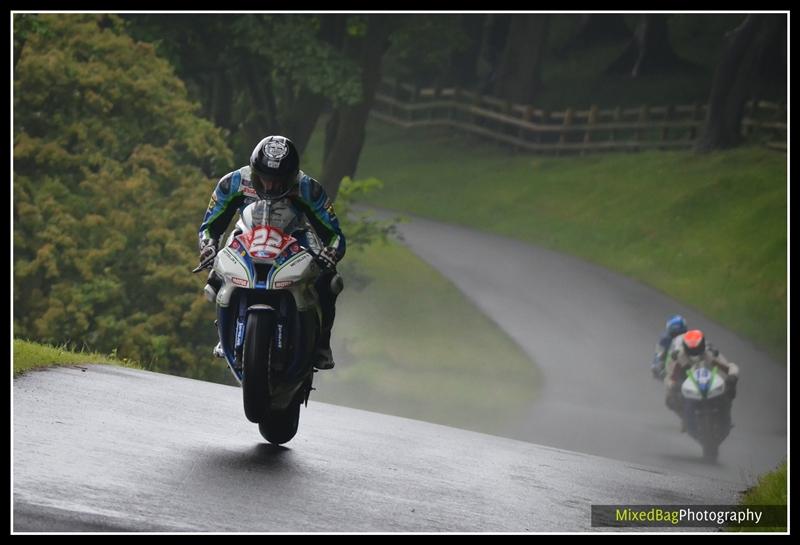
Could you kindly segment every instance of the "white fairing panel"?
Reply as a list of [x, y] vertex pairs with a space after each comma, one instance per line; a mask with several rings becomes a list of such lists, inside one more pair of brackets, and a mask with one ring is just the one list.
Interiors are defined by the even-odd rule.
[[239, 258], [239, 257], [231, 248], [224, 248], [219, 254], [215, 261], [214, 270], [224, 280], [224, 284], [217, 294], [216, 301], [219, 306], [224, 307], [228, 306], [232, 292], [238, 287], [249, 288], [253, 287], [251, 279], [246, 266]]
[[[684, 398], [694, 400], [709, 399], [717, 397], [723, 394], [725, 390], [725, 384], [724, 379], [715, 373], [712, 374], [707, 368], [699, 368], [692, 371], [693, 377], [687, 377], [684, 381], [681, 388], [681, 392]], [[708, 384], [706, 391], [707, 395], [704, 396], [698, 386], [702, 386]]]
[[299, 310], [305, 310], [315, 304], [316, 295], [312, 290], [314, 281], [319, 273], [319, 267], [314, 261], [312, 256], [306, 252], [302, 252], [287, 262], [272, 276], [270, 289], [286, 289], [291, 290]]
[[[275, 266], [274, 263], [279, 251], [287, 246], [290, 239], [283, 234], [290, 234], [299, 230], [305, 233], [303, 238], [313, 252], [318, 253], [322, 246], [316, 234], [286, 199], [278, 201], [261, 200], [250, 204], [243, 210], [234, 230], [228, 237], [225, 246], [219, 253], [215, 262], [214, 270], [223, 280], [223, 285], [217, 293], [216, 302], [220, 307], [228, 307], [233, 292], [238, 288], [256, 289], [255, 278], [251, 277], [248, 267], [237, 250], [230, 248], [235, 236], [239, 234], [250, 235], [248, 252], [253, 262]], [[307, 251], [301, 251], [270, 273], [268, 289], [285, 289], [291, 292], [300, 310], [304, 310], [317, 305], [317, 295], [314, 289], [314, 283], [321, 271], [311, 254]], [[279, 229], [276, 233], [264, 227]], [[259, 238], [260, 233], [267, 233], [266, 237]], [[259, 248], [264, 251], [261, 253], [253, 248]]]

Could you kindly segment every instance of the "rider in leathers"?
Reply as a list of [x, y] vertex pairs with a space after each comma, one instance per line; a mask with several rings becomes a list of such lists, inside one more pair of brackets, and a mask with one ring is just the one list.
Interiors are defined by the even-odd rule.
[[[330, 347], [330, 338], [335, 316], [335, 303], [339, 289], [332, 288], [331, 282], [336, 275], [335, 267], [345, 254], [346, 242], [331, 202], [321, 184], [299, 169], [299, 155], [292, 141], [282, 136], [268, 136], [259, 142], [251, 154], [250, 164], [226, 175], [220, 179], [215, 189], [199, 230], [200, 261], [205, 264], [214, 259], [220, 239], [238, 210], [239, 214], [248, 204], [261, 199], [274, 200], [287, 199], [296, 210], [304, 215], [325, 246], [320, 256], [327, 265], [326, 270], [320, 277], [316, 284], [322, 312], [321, 332], [314, 360], [314, 366], [319, 369], [331, 369], [335, 366]], [[209, 277], [209, 284], [218, 289], [220, 280], [212, 273]], [[213, 351], [217, 357], [221, 355], [220, 345]]]
[[686, 371], [696, 364], [704, 361], [709, 369], [717, 366], [721, 372], [726, 384], [725, 394], [731, 400], [735, 398], [739, 371], [738, 365], [729, 361], [715, 348], [706, 342], [704, 334], [699, 330], [690, 330], [674, 339], [666, 363], [666, 375], [664, 379], [666, 390], [666, 405], [682, 418], [684, 431], [686, 423], [683, 412], [683, 398], [680, 391], [681, 386], [686, 377]]

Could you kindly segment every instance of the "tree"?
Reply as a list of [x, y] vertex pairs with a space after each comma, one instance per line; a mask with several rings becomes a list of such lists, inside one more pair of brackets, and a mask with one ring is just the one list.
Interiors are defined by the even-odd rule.
[[331, 199], [335, 199], [341, 180], [347, 176], [353, 178], [365, 137], [367, 117], [374, 101], [374, 96], [381, 79], [381, 64], [382, 58], [389, 44], [389, 37], [395, 23], [388, 16], [372, 14], [365, 19], [366, 28], [353, 37], [350, 46], [350, 53], [359, 63], [361, 78], [361, 100], [357, 104], [340, 106], [333, 113], [326, 128], [326, 137], [322, 173], [320, 180]]
[[460, 43], [451, 49], [448, 69], [449, 79], [454, 85], [467, 88], [473, 87], [478, 79], [477, 64], [480, 52], [482, 32], [485, 25], [486, 15], [462, 14], [458, 18]]
[[583, 14], [578, 16], [577, 29], [567, 42], [562, 45], [557, 52], [561, 55], [597, 44], [622, 41], [628, 41], [631, 36], [631, 32], [626, 23], [623, 14], [595, 14]]
[[759, 68], [764, 62], [764, 57], [776, 34], [785, 24], [785, 17], [776, 15], [748, 15], [740, 26], [726, 34], [725, 39], [726, 44], [720, 60], [715, 70], [705, 123], [695, 149], [702, 152], [737, 146], [741, 141], [741, 125], [745, 104], [754, 91], [759, 79]]
[[213, 310], [201, 295], [201, 279], [188, 273], [196, 261], [196, 230], [218, 174], [232, 167], [232, 157], [219, 129], [197, 116], [197, 106], [188, 101], [186, 88], [151, 44], [136, 42], [127, 35], [120, 17], [85, 14], [36, 15], [39, 31], [29, 33], [14, 71], [13, 181], [14, 203], [14, 335], [56, 344], [72, 343], [134, 359], [169, 372], [209, 376], [199, 363], [208, 359], [208, 347], [214, 345]]
[[550, 20], [548, 15], [522, 15], [513, 17], [504, 51], [500, 61], [494, 85], [494, 95], [518, 103], [524, 103], [529, 104], [535, 100], [541, 85], [541, 74], [542, 64]]
[[485, 17], [476, 69], [479, 82], [477, 89], [480, 93], [490, 93], [496, 79], [500, 59], [506, 43], [511, 23], [514, 16], [502, 14], [493, 14]]
[[[305, 149], [320, 116], [327, 102], [327, 98], [322, 88], [315, 91], [304, 85], [299, 90], [290, 105], [282, 125], [285, 127], [284, 132], [293, 135], [293, 141], [301, 152]], [[346, 29], [347, 16], [342, 14], [333, 14], [320, 18], [320, 24], [319, 39], [330, 48], [331, 55], [338, 54], [342, 47]], [[355, 93], [351, 96], [356, 97]]]
[[248, 157], [253, 145], [268, 134], [283, 134], [293, 139], [301, 154], [319, 117], [326, 104], [353, 104], [360, 99], [359, 68], [340, 51], [348, 15], [321, 15], [251, 14], [245, 15], [127, 15], [133, 34], [141, 39], [157, 41], [160, 51], [174, 63], [177, 71], [203, 106], [203, 115], [231, 132], [231, 145], [239, 156]]
[[672, 47], [669, 37], [668, 16], [661, 14], [644, 14], [639, 17], [634, 34], [619, 57], [608, 66], [607, 73], [626, 74], [634, 78], [645, 75], [694, 69], [694, 65], [678, 56]]
[[[389, 38], [390, 43], [382, 62], [382, 71], [396, 79], [421, 86], [448, 85], [460, 76], [459, 71], [467, 71], [466, 79], [474, 78], [474, 70], [479, 43], [475, 36], [468, 34], [468, 29], [475, 28], [476, 22], [480, 31], [481, 17], [468, 15], [433, 14], [425, 17], [410, 15], [392, 17], [393, 30]], [[470, 48], [474, 51], [472, 58], [464, 58], [466, 50]]]

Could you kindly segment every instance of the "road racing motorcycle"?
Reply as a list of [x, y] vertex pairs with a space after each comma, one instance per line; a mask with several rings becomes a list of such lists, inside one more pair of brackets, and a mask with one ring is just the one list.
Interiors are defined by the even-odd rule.
[[681, 394], [683, 398], [683, 416], [687, 433], [701, 444], [703, 451], [703, 457], [708, 461], [716, 461], [718, 453], [719, 446], [728, 435], [732, 427], [731, 418], [732, 394], [727, 390], [732, 387], [719, 372], [717, 367], [709, 368], [705, 362], [695, 364], [686, 370], [686, 377], [681, 386]]
[[[304, 218], [287, 199], [256, 201], [245, 207], [233, 231], [211, 264], [201, 264], [193, 272], [213, 266], [205, 291], [209, 300], [216, 303], [218, 334], [225, 360], [242, 389], [245, 415], [249, 421], [258, 424], [261, 435], [272, 444], [287, 443], [298, 430], [300, 406], [307, 403], [312, 388], [314, 371], [312, 359], [320, 332], [321, 310], [315, 284], [325, 269], [325, 261], [319, 257], [324, 245]], [[341, 282], [337, 274], [332, 282], [332, 289], [341, 288]]]

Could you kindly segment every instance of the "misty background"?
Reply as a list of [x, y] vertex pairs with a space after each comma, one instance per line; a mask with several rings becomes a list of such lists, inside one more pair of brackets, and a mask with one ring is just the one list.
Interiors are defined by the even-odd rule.
[[[390, 225], [358, 216], [351, 208], [358, 203], [465, 225], [575, 255], [636, 279], [705, 314], [767, 351], [778, 363], [786, 361], [786, 147], [787, 61], [786, 15], [776, 14], [162, 14], [13, 14], [13, 135], [14, 337], [136, 361], [150, 370], [234, 385], [225, 364], [210, 355], [216, 340], [213, 308], [202, 295], [204, 279], [189, 272], [197, 263], [196, 232], [217, 179], [246, 164], [253, 145], [269, 133], [290, 136], [303, 154], [301, 169], [322, 182], [333, 198], [349, 244], [341, 268], [347, 288], [339, 300], [333, 343], [337, 367], [321, 379], [316, 399], [501, 434], [542, 392], [541, 374], [535, 362], [447, 278], [392, 237]], [[663, 323], [653, 322], [651, 342], [654, 346]]]

